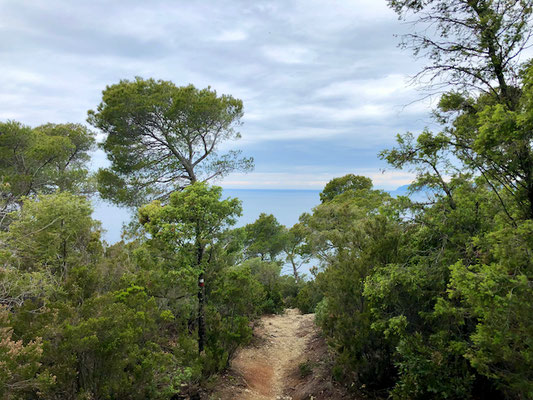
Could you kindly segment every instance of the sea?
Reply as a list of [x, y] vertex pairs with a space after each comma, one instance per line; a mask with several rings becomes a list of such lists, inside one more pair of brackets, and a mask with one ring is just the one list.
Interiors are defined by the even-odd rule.
[[[299, 217], [304, 213], [311, 213], [314, 207], [320, 204], [319, 194], [320, 190], [261, 189], [223, 189], [223, 198], [237, 198], [242, 201], [243, 213], [234, 226], [239, 227], [255, 221], [261, 213], [272, 214], [283, 225], [289, 228], [299, 221]], [[121, 241], [121, 234], [123, 225], [128, 223], [133, 217], [133, 210], [122, 208], [100, 200], [93, 203], [94, 209], [93, 217], [101, 222], [104, 232], [103, 237], [109, 245]], [[408, 185], [387, 191], [394, 197], [401, 195], [408, 195]], [[427, 190], [410, 196], [415, 200], [422, 201], [427, 200]]]
[[[223, 189], [223, 198], [237, 198], [242, 201], [243, 213], [237, 222], [236, 227], [243, 226], [256, 220], [261, 213], [273, 214], [279, 222], [289, 228], [298, 222], [300, 215], [307, 212], [312, 212], [312, 209], [320, 203], [319, 190], [253, 189]], [[95, 201], [93, 218], [100, 220], [104, 231], [103, 237], [109, 245], [121, 240], [122, 225], [130, 221], [133, 216], [133, 212], [125, 208], [120, 208], [104, 201]]]
[[[253, 189], [223, 189], [223, 198], [237, 198], [241, 200], [243, 209], [242, 215], [238, 220], [235, 227], [239, 227], [255, 221], [261, 213], [272, 214], [283, 225], [289, 228], [298, 222], [300, 216], [304, 213], [311, 213], [314, 207], [320, 204], [319, 194], [321, 190]], [[123, 225], [128, 223], [134, 217], [134, 213], [131, 209], [120, 208], [109, 203], [95, 200], [93, 217], [101, 222], [103, 230], [103, 238], [110, 245], [120, 241]], [[313, 259], [301, 267], [301, 273], [308, 276], [310, 267], [314, 265], [319, 265], [318, 260]], [[393, 196], [404, 195], [408, 194], [407, 186], [403, 186], [388, 192]], [[423, 192], [410, 197], [423, 201]], [[290, 275], [290, 269], [286, 264], [282, 272]]]

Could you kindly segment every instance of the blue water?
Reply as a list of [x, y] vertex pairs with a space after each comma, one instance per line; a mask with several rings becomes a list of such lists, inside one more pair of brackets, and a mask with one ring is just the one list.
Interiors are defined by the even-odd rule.
[[[242, 226], [255, 221], [261, 213], [273, 214], [281, 224], [290, 227], [298, 222], [299, 216], [305, 212], [311, 212], [313, 208], [320, 203], [319, 196], [320, 190], [282, 190], [260, 189], [226, 189], [222, 192], [224, 197], [238, 198], [242, 201], [243, 213], [235, 226]], [[122, 225], [132, 218], [132, 213], [129, 209], [120, 208], [104, 202], [96, 202], [93, 217], [101, 222], [104, 230], [104, 238], [110, 245], [121, 239]], [[400, 187], [394, 191], [390, 191], [392, 196], [407, 195], [407, 187]], [[302, 267], [300, 272], [307, 274], [311, 265], [318, 265], [317, 260], [313, 260]], [[286, 265], [283, 273], [291, 273]]]
[[[316, 190], [279, 190], [261, 189], [257, 190], [247, 189], [226, 189], [222, 192], [224, 197], [239, 198], [242, 202], [243, 210], [243, 214], [239, 219], [236, 226], [243, 226], [256, 220], [261, 213], [273, 214], [278, 220], [282, 224], [289, 227], [297, 223], [300, 215], [305, 212], [310, 212], [312, 208], [320, 203], [319, 196], [320, 191]], [[122, 225], [130, 220], [131, 216], [131, 211], [127, 209], [117, 207], [104, 202], [96, 202], [93, 217], [102, 222], [102, 228], [106, 231], [104, 234], [104, 239], [111, 244], [119, 241], [122, 229]]]
[[320, 191], [316, 190], [272, 190], [268, 189], [258, 190], [234, 189], [226, 189], [223, 196], [239, 198], [242, 202], [243, 214], [236, 225], [241, 226], [255, 221], [261, 213], [273, 214], [281, 224], [290, 227], [298, 222], [299, 216], [305, 212], [311, 212], [313, 207], [320, 203], [319, 196]]
[[[311, 212], [313, 207], [319, 204], [319, 190], [290, 190], [282, 189], [278, 190], [266, 189], [226, 189], [222, 192], [224, 197], [238, 198], [242, 201], [243, 213], [235, 226], [242, 226], [255, 221], [261, 213], [273, 214], [281, 224], [290, 227], [298, 222], [299, 216], [305, 212]], [[120, 240], [122, 225], [131, 219], [131, 211], [101, 201], [95, 203], [94, 218], [102, 222], [102, 226], [105, 231], [104, 238], [110, 245]], [[393, 191], [388, 192], [394, 196], [407, 194], [407, 186], [403, 186]], [[422, 201], [427, 200], [427, 193], [422, 192], [410, 196], [415, 200]]]

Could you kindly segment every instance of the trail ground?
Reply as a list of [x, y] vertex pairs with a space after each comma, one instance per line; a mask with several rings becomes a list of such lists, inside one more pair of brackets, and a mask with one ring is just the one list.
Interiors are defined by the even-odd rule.
[[296, 309], [287, 309], [283, 315], [264, 316], [254, 331], [254, 339], [251, 345], [240, 350], [232, 362], [229, 370], [220, 380], [209, 399], [214, 400], [296, 400], [349, 399], [343, 388], [331, 381], [329, 368], [330, 360], [324, 340], [320, 337], [314, 324], [314, 314], [301, 315]]

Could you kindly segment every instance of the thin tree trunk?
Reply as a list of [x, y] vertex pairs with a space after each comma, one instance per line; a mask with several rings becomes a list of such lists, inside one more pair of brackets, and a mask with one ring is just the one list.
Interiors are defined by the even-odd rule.
[[205, 302], [205, 288], [204, 273], [202, 263], [204, 252], [204, 248], [200, 240], [200, 227], [197, 225], [196, 232], [197, 265], [201, 270], [198, 279], [198, 349], [199, 353], [203, 352], [205, 348], [205, 336], [206, 332], [205, 319], [205, 312], [204, 308]]
[[204, 305], [205, 301], [205, 294], [204, 273], [202, 272], [199, 276], [198, 283], [199, 287], [198, 288], [198, 300], [199, 304], [198, 313], [198, 349], [199, 353], [203, 353], [205, 346], [205, 336], [206, 332], [205, 319]]
[[290, 261], [292, 265], [293, 270], [293, 274], [296, 282], [297, 284], [299, 281], [298, 268], [295, 261], [294, 260], [293, 256], [290, 256]]

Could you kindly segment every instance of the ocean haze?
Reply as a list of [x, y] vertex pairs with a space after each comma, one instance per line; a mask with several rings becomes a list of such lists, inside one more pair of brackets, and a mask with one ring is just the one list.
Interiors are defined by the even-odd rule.
[[[243, 226], [256, 220], [261, 213], [273, 214], [281, 224], [290, 227], [295, 224], [302, 213], [309, 212], [320, 203], [319, 196], [320, 190], [301, 190], [247, 189], [223, 189], [223, 198], [237, 198], [242, 201], [243, 213], [235, 226]], [[122, 225], [128, 222], [133, 214], [131, 210], [118, 207], [103, 201], [97, 201], [95, 205], [94, 218], [102, 222], [102, 226], [105, 231], [104, 238], [110, 245], [120, 240]]]
[[[271, 189], [223, 189], [224, 198], [231, 197], [241, 199], [243, 208], [243, 213], [235, 226], [243, 226], [256, 220], [261, 213], [273, 214], [281, 224], [290, 227], [298, 222], [301, 213], [309, 212], [320, 203], [319, 195], [321, 190]], [[103, 201], [97, 201], [94, 205], [94, 218], [102, 222], [102, 226], [105, 230], [104, 239], [111, 244], [120, 240], [122, 225], [128, 222], [133, 214], [131, 210], [118, 207]], [[407, 184], [389, 192], [392, 196], [407, 195]], [[421, 198], [422, 194], [417, 194], [414, 198]]]

